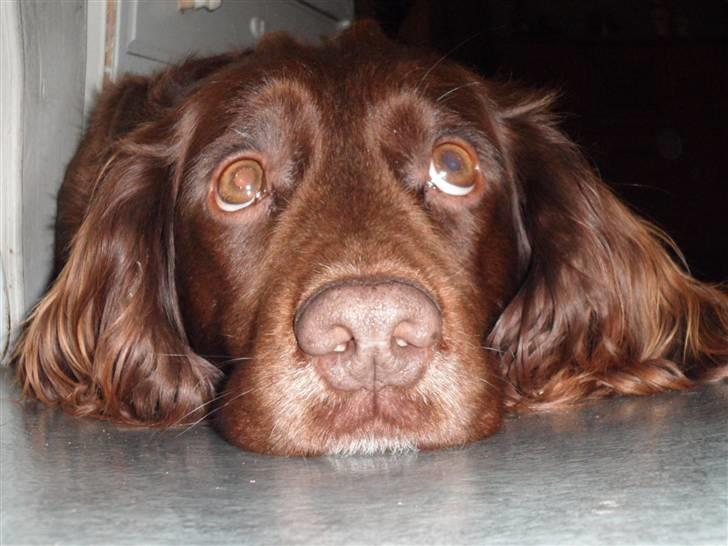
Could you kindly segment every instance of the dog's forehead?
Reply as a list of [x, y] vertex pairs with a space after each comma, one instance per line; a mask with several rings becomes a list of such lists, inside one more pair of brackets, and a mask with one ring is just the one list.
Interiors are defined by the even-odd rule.
[[210, 166], [241, 149], [257, 150], [282, 163], [308, 157], [326, 157], [333, 161], [346, 157], [372, 158], [383, 152], [397, 163], [430, 149], [438, 139], [457, 136], [476, 145], [497, 140], [495, 126], [491, 120], [491, 104], [487, 94], [489, 83], [441, 55], [415, 53], [390, 43], [371, 49], [349, 48], [331, 44], [316, 48], [298, 46], [295, 42], [287, 42], [271, 51], [264, 48], [242, 56], [238, 61], [209, 76], [192, 98], [199, 122], [191, 140], [192, 157], [202, 157]]
[[317, 48], [291, 47], [283, 52], [277, 50], [272, 53], [265, 50], [248, 55], [228, 76], [236, 81], [235, 94], [239, 110], [250, 113], [284, 103], [290, 107], [297, 102], [306, 103], [335, 118], [337, 124], [346, 119], [370, 118], [377, 109], [388, 103], [413, 105], [461, 116], [467, 119], [481, 119], [486, 87], [484, 80], [439, 54], [416, 53], [391, 43], [373, 49], [349, 48], [333, 43]]

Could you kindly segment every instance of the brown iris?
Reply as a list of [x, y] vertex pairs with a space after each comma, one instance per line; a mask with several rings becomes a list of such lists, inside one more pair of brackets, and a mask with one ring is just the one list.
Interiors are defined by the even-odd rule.
[[216, 186], [216, 203], [223, 211], [232, 212], [250, 206], [259, 200], [268, 191], [264, 171], [260, 163], [252, 159], [238, 159], [225, 167], [218, 178]]
[[478, 168], [473, 155], [463, 146], [453, 143], [445, 143], [437, 146], [433, 149], [429, 172], [430, 180], [430, 185], [450, 195], [460, 196], [465, 195], [474, 189], [478, 174]]

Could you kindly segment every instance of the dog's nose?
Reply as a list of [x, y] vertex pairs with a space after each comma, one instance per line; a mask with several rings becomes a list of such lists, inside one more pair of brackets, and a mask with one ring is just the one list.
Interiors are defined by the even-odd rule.
[[425, 291], [400, 281], [376, 281], [371, 283], [362, 281], [327, 286], [303, 303], [297, 312], [294, 327], [299, 348], [312, 358], [319, 373], [334, 389], [345, 390], [367, 389], [373, 391], [389, 386], [409, 387], [418, 381], [431, 359], [435, 346], [441, 338], [441, 314], [433, 299]]

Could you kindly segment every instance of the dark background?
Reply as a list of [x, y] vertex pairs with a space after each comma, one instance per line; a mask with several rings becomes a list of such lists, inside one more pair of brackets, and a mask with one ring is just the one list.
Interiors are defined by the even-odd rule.
[[466, 1], [404, 0], [357, 0], [357, 16], [377, 19], [390, 36], [409, 44], [438, 50], [489, 77], [513, 79], [534, 87], [553, 87], [563, 91], [558, 110], [565, 113], [563, 128], [577, 141], [608, 184], [634, 209], [667, 231], [683, 250], [693, 274], [704, 281], [728, 281], [728, 0], [637, 0], [629, 2], [600, 0], [492, 0]]

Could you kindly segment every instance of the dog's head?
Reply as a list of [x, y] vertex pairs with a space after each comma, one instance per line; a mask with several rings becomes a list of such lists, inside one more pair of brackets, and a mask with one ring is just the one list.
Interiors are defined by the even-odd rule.
[[[133, 422], [174, 424], [216, 411], [221, 432], [234, 443], [253, 450], [290, 454], [365, 452], [455, 445], [485, 436], [498, 428], [503, 405], [558, 403], [610, 392], [648, 392], [690, 385], [690, 379], [667, 359], [681, 359], [689, 364], [725, 358], [725, 297], [682, 274], [662, 249], [657, 232], [628, 212], [595, 176], [575, 147], [558, 131], [549, 112], [550, 96], [486, 81], [440, 56], [425, 56], [395, 46], [369, 25], [359, 25], [320, 48], [304, 47], [279, 34], [266, 39], [252, 52], [189, 62], [151, 79], [129, 78], [102, 97], [90, 134], [66, 177], [59, 212], [59, 279], [35, 312], [19, 348], [20, 373], [28, 391], [45, 400], [61, 402], [75, 411]], [[213, 361], [233, 370], [224, 390], [215, 391], [220, 381]]]

